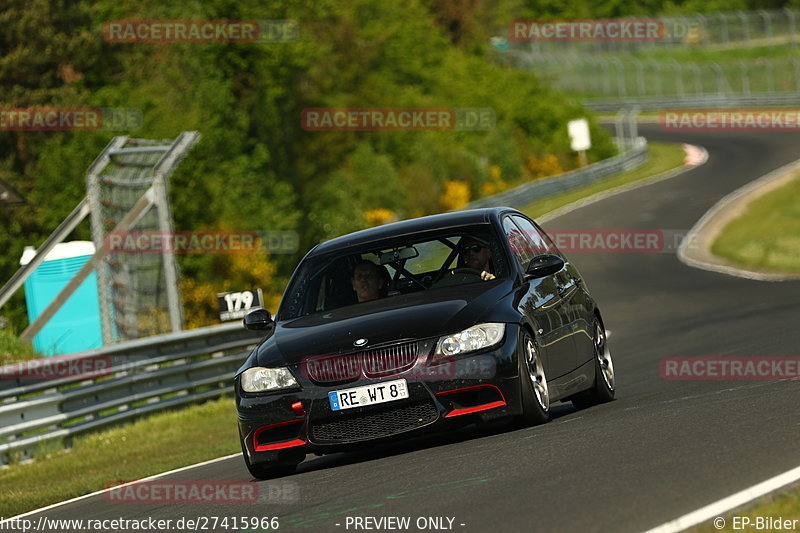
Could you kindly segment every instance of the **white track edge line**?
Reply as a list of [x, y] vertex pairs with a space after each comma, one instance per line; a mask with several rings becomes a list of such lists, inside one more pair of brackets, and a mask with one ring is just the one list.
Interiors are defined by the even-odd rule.
[[[792, 281], [797, 279], [792, 274], [763, 272], [748, 269], [743, 266], [738, 267], [733, 265], [711, 262], [693, 257], [689, 251], [689, 243], [695, 242], [700, 234], [706, 230], [706, 226], [720, 213], [731, 204], [790, 172], [796, 172], [800, 166], [800, 160], [795, 160], [772, 171], [736, 189], [722, 198], [707, 211], [690, 230], [683, 240], [677, 251], [677, 256], [680, 261], [690, 267], [708, 271], [720, 273], [736, 277], [760, 281]], [[710, 248], [712, 243], [707, 243]]]
[[241, 452], [237, 453], [186, 466], [157, 474], [133, 481], [107, 488], [84, 495], [60, 502], [38, 509], [27, 512], [13, 517], [0, 520], [0, 525], [38, 513], [105, 493], [118, 488], [142, 482], [160, 478], [165, 476], [218, 462], [240, 456]]
[[722, 499], [649, 530], [644, 533], [677, 533], [711, 518], [717, 517], [731, 510], [794, 482], [800, 480], [800, 465], [788, 471]]
[[602, 191], [590, 196], [576, 201], [556, 209], [536, 218], [537, 223], [546, 223], [566, 214], [610, 197], [636, 189], [654, 184], [683, 174], [694, 169], [698, 168], [708, 160], [708, 153], [704, 147], [696, 145], [704, 154], [702, 162], [694, 166], [681, 165], [656, 175], [611, 189], [606, 191]]

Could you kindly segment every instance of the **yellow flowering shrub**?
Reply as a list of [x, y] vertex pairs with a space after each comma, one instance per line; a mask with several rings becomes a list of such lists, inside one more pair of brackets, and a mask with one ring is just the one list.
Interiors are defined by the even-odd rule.
[[468, 183], [462, 181], [450, 180], [443, 183], [443, 192], [439, 199], [440, 206], [446, 211], [457, 209], [469, 203], [470, 199], [470, 191]]
[[535, 155], [530, 155], [526, 161], [526, 168], [532, 179], [537, 179], [563, 173], [564, 171], [557, 157], [551, 153], [541, 158]]
[[370, 227], [382, 225], [397, 220], [396, 214], [391, 210], [383, 208], [376, 208], [364, 212], [364, 217], [367, 223]]
[[181, 292], [184, 307], [185, 323], [187, 330], [219, 323], [217, 294], [234, 290], [263, 288], [264, 307], [274, 313], [280, 301], [281, 294], [277, 292], [268, 292], [265, 288], [269, 286], [272, 279], [276, 272], [276, 266], [268, 260], [268, 255], [261, 253], [251, 254], [230, 254], [223, 256], [224, 281], [220, 283], [205, 283], [185, 276], [180, 282]]
[[509, 185], [501, 177], [502, 171], [500, 167], [496, 165], [492, 165], [489, 169], [489, 180], [485, 182], [481, 185], [481, 196], [487, 196], [499, 193], [507, 189]]

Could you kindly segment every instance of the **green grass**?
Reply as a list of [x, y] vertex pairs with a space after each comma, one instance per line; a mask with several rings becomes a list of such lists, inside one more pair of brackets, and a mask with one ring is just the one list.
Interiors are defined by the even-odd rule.
[[[239, 451], [234, 402], [229, 397], [199, 405], [153, 415], [136, 422], [78, 438], [71, 448], [39, 456], [33, 461], [0, 469], [0, 516], [8, 517], [101, 489], [110, 485], [133, 480]], [[659, 173], [682, 164], [684, 154], [680, 145], [653, 143], [649, 145], [650, 159], [644, 167], [535, 204], [528, 210], [540, 214], [586, 196]]]
[[[758, 517], [788, 520], [800, 519], [800, 486], [796, 486], [791, 490], [785, 491], [765, 496], [757, 500], [744, 508], [722, 515], [725, 522], [725, 527], [718, 529], [714, 527], [712, 519], [689, 530], [692, 533], [730, 532], [739, 531], [749, 532], [758, 530], [754, 526]], [[752, 523], [747, 527], [734, 529], [733, 517], [749, 517]], [[798, 531], [800, 528], [778, 529], [762, 529], [758, 531]]]
[[7, 330], [0, 330], [0, 365], [16, 363], [25, 360], [35, 359], [38, 358], [30, 344], [24, 342]]
[[236, 417], [234, 402], [229, 396], [185, 409], [160, 413], [133, 423], [77, 438], [72, 448], [37, 457], [35, 461], [10, 466], [0, 470], [0, 517], [9, 517], [67, 499], [90, 493], [103, 488], [240, 451], [235, 421]]
[[797, 273], [800, 272], [800, 197], [800, 172], [790, 183], [766, 194], [748, 205], [744, 213], [725, 227], [720, 235], [711, 246], [712, 253], [735, 263], [764, 269]]
[[694, 47], [651, 49], [644, 53], [634, 54], [628, 54], [639, 59], [674, 60], [681, 62], [711, 62], [724, 63], [742, 60], [747, 61], [763, 58], [772, 59], [780, 59], [796, 57], [797, 51], [788, 41], [770, 46], [730, 46], [726, 49], [721, 45], [698, 46]]
[[587, 186], [537, 201], [525, 207], [520, 210], [534, 219], [554, 210], [586, 197], [608, 190], [653, 176], [683, 165], [685, 154], [680, 144], [664, 143], [648, 143], [648, 162], [638, 169], [607, 178]]

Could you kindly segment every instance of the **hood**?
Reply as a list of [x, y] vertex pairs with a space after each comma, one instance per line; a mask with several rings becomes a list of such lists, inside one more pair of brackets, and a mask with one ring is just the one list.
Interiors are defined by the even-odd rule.
[[[443, 288], [390, 297], [349, 306], [328, 312], [323, 312], [278, 323], [273, 335], [259, 347], [258, 364], [265, 366], [277, 364], [297, 364], [305, 357], [317, 355], [343, 354], [384, 344], [404, 340], [431, 338], [459, 331], [486, 320], [486, 316], [510, 290], [510, 281], [497, 280], [490, 282]], [[367, 339], [366, 345], [356, 348], [354, 342], [358, 339]], [[283, 361], [278, 362], [275, 357], [280, 357]]]

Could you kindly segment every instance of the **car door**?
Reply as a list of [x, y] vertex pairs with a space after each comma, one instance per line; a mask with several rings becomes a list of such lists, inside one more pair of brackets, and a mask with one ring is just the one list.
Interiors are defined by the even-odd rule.
[[538, 231], [539, 236], [545, 244], [549, 253], [557, 254], [564, 258], [564, 269], [559, 273], [563, 275], [559, 280], [563, 298], [568, 301], [567, 305], [571, 317], [573, 333], [573, 338], [575, 342], [575, 355], [577, 359], [577, 367], [594, 358], [594, 304], [583, 280], [580, 273], [573, 263], [561, 253], [545, 231], [534, 222], [534, 226]]
[[[518, 298], [520, 311], [530, 317], [537, 328], [537, 334], [540, 348], [543, 352], [548, 379], [556, 378], [570, 372], [575, 366], [575, 347], [572, 338], [571, 322], [559, 290], [556, 275], [526, 281], [519, 289], [522, 293]], [[503, 229], [513, 255], [524, 272], [531, 260], [540, 251], [526, 235], [524, 230], [515, 223], [510, 215], [503, 218]]]
[[564, 256], [559, 251], [553, 242], [539, 226], [526, 218], [516, 215], [513, 219], [531, 238], [537, 248], [543, 253], [549, 253], [560, 255], [565, 261], [565, 267], [555, 275], [559, 293], [563, 301], [562, 309], [570, 323], [570, 329], [575, 346], [576, 367], [592, 359], [593, 355], [593, 308], [581, 277], [575, 266]]

